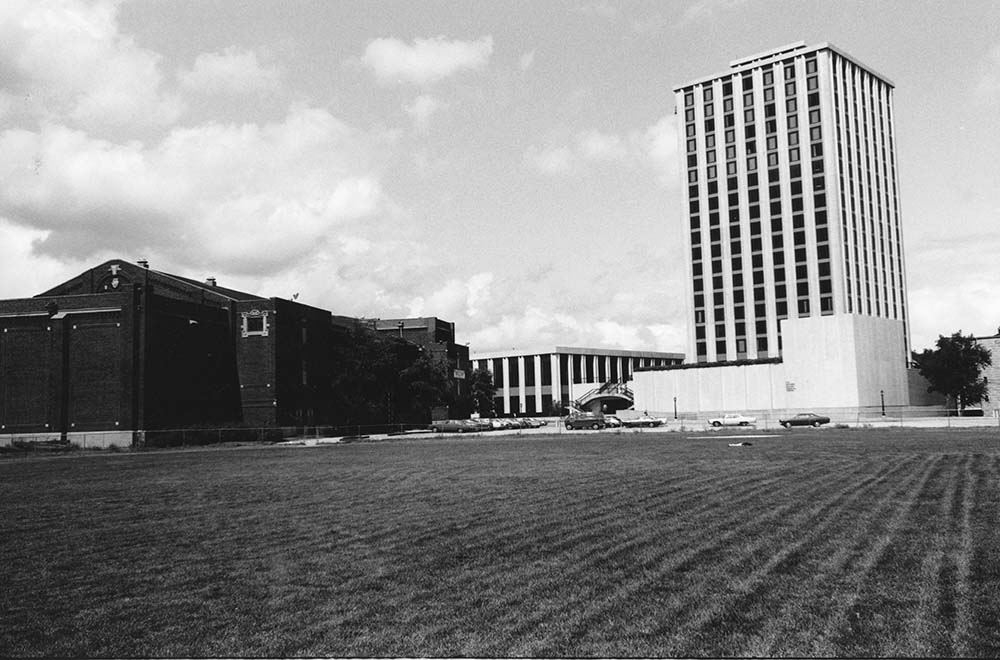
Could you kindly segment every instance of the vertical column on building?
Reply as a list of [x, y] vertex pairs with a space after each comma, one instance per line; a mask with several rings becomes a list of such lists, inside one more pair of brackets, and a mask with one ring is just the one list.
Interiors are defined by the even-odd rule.
[[535, 379], [534, 394], [535, 401], [534, 410], [535, 413], [542, 413], [543, 399], [542, 393], [543, 389], [542, 374], [542, 365], [543, 355], [534, 355], [532, 359], [534, 366]]
[[552, 373], [551, 382], [552, 402], [562, 401], [561, 394], [561, 373], [558, 353], [553, 353], [550, 355], [551, 375]]
[[519, 377], [518, 400], [518, 411], [515, 411], [519, 414], [523, 413], [526, 409], [526, 392], [527, 388], [526, 383], [525, 356], [518, 356], [517, 361]]
[[568, 397], [567, 404], [571, 403], [574, 400], [573, 395], [573, 386], [575, 379], [575, 375], [573, 354], [566, 353], [568, 369], [567, 370], [568, 384], [567, 382]]
[[510, 380], [509, 357], [502, 357], [502, 364], [503, 390], [503, 411], [506, 415], [511, 413], [510, 406]]

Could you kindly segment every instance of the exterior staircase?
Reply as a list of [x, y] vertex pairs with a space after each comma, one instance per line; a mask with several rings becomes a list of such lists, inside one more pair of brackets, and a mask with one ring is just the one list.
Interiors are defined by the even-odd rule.
[[579, 411], [601, 412], [607, 404], [608, 410], [617, 410], [629, 408], [634, 404], [634, 395], [624, 382], [616, 381], [609, 381], [589, 391], [571, 403], [569, 407], [571, 410], [575, 409]]

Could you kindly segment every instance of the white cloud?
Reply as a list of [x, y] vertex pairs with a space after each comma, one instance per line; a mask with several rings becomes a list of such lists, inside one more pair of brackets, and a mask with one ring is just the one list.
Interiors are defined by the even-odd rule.
[[591, 130], [576, 135], [576, 150], [584, 158], [590, 160], [619, 160], [625, 158], [628, 154], [620, 136], [604, 134], [596, 130]]
[[365, 161], [371, 161], [379, 139], [352, 130], [324, 110], [294, 107], [283, 122], [261, 125], [204, 125], [171, 131], [162, 141], [149, 147], [137, 142], [115, 144], [60, 125], [46, 125], [37, 131], [11, 130], [0, 132], [0, 215], [46, 234], [35, 251], [80, 259], [106, 248], [134, 254], [154, 247], [178, 263], [224, 260], [234, 269], [275, 271], [327, 246], [330, 228], [361, 220], [391, 220], [392, 206], [386, 199], [376, 172], [366, 170]]
[[234, 47], [228, 47], [221, 52], [200, 54], [196, 59], [192, 68], [178, 71], [178, 79], [182, 86], [188, 89], [206, 92], [224, 92], [241, 93], [265, 91], [277, 88], [280, 83], [280, 74], [276, 67], [260, 65], [255, 52]]
[[541, 149], [531, 146], [526, 152], [524, 158], [526, 165], [544, 174], [567, 174], [573, 170], [576, 156], [572, 150], [567, 147], [558, 147]]
[[419, 132], [427, 132], [429, 125], [430, 117], [435, 113], [448, 106], [431, 95], [420, 95], [408, 104], [404, 105], [404, 111], [410, 116], [414, 123], [415, 129]]
[[449, 40], [442, 36], [428, 39], [416, 38], [411, 46], [396, 38], [380, 38], [369, 42], [361, 59], [364, 64], [371, 68], [379, 79], [385, 81], [398, 81], [420, 84], [432, 83], [464, 70], [477, 70], [485, 68], [493, 52], [493, 37], [488, 35], [474, 41]]
[[450, 279], [430, 293], [416, 297], [409, 304], [408, 313], [413, 316], [432, 315], [447, 319], [466, 318], [472, 319], [481, 313], [480, 305], [490, 301], [490, 287], [494, 278], [493, 273], [476, 273], [466, 280]]
[[997, 260], [995, 247], [1000, 236], [996, 231], [983, 230], [971, 235], [948, 235], [944, 241], [939, 235], [912, 240], [907, 256], [908, 285], [908, 304], [912, 345], [917, 350], [932, 347], [939, 335], [949, 335], [959, 330], [966, 334], [993, 334], [1000, 323], [1000, 292], [994, 284], [1000, 280], [1000, 264]]
[[720, 13], [730, 11], [746, 4], [747, 0], [697, 0], [685, 10], [682, 17], [683, 22], [702, 20], [708, 20]]
[[977, 98], [986, 103], [993, 103], [1000, 102], [1000, 44], [992, 47], [980, 63], [975, 91]]
[[616, 7], [605, 1], [593, 2], [575, 7], [574, 10], [585, 15], [597, 17], [604, 19], [614, 19], [618, 18], [620, 14], [620, 10]]
[[964, 282], [961, 286], [924, 286], [909, 290], [909, 307], [911, 314], [911, 341], [914, 351], [933, 347], [939, 335], [947, 336], [961, 330], [963, 334], [994, 334], [1000, 324], [1000, 293], [991, 280], [977, 279]]
[[28, 297], [46, 290], [85, 269], [90, 264], [77, 261], [67, 261], [33, 253], [32, 246], [46, 238], [47, 232], [25, 227], [18, 226], [0, 216], [0, 298]]
[[532, 50], [521, 55], [519, 59], [519, 66], [520, 70], [525, 71], [532, 67], [534, 62], [535, 54], [535, 50]]
[[683, 339], [683, 327], [679, 325], [649, 324], [622, 321], [617, 319], [581, 315], [534, 306], [529, 306], [518, 312], [506, 314], [491, 323], [469, 332], [470, 344], [478, 351], [507, 350], [536, 350], [548, 346], [562, 345], [613, 348], [628, 350], [644, 349], [649, 350], [678, 351], [677, 338]]
[[595, 129], [579, 132], [572, 137], [569, 144], [543, 147], [530, 146], [525, 152], [524, 162], [530, 168], [547, 175], [561, 175], [577, 172], [588, 163], [601, 162], [616, 162], [628, 166], [648, 166], [659, 172], [661, 182], [670, 188], [677, 184], [677, 139], [676, 120], [673, 115], [667, 115], [646, 129], [631, 131], [623, 135], [605, 133]]
[[646, 130], [644, 134], [639, 138], [650, 161], [660, 174], [661, 180], [667, 187], [672, 187], [678, 184], [679, 169], [678, 160], [678, 138], [677, 121], [675, 115], [666, 115], [655, 124]]
[[15, 111], [21, 114], [49, 119], [58, 117], [84, 127], [169, 124], [176, 120], [185, 108], [178, 97], [161, 89], [160, 56], [136, 45], [132, 37], [119, 34], [117, 20], [118, 2], [106, 1], [86, 3], [75, 0], [15, 0], [0, 4], [0, 59], [10, 67], [5, 87], [19, 99]]

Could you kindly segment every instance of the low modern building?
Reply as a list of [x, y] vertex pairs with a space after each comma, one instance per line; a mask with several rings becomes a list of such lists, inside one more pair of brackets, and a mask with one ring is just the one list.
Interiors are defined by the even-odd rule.
[[684, 356], [678, 353], [555, 346], [533, 351], [499, 351], [475, 353], [471, 358], [472, 368], [486, 370], [492, 374], [496, 391], [495, 412], [502, 415], [535, 415], [562, 414], [566, 406], [582, 399], [590, 392], [612, 383], [626, 384], [638, 368], [682, 363]]

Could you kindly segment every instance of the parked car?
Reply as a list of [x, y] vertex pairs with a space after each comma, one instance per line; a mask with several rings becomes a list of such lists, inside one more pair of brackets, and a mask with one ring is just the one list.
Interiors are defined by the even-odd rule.
[[490, 421], [494, 430], [505, 430], [509, 429], [514, 428], [514, 424], [511, 418], [493, 418], [488, 421]]
[[592, 413], [583, 413], [585, 414], [571, 415], [566, 417], [564, 421], [566, 429], [589, 429], [598, 430], [606, 427], [604, 416]]
[[807, 426], [818, 427], [831, 421], [829, 417], [810, 413], [800, 413], [788, 418], [780, 419], [779, 422], [783, 427], [788, 428], [795, 426]]
[[489, 431], [493, 430], [493, 426], [491, 420], [487, 418], [475, 418], [471, 420], [477, 425], [477, 430], [482, 431]]
[[724, 414], [723, 416], [709, 419], [708, 422], [712, 427], [731, 426], [747, 426], [752, 424], [756, 424], [756, 418], [743, 415], [744, 414], [734, 414]]
[[628, 427], [653, 427], [660, 426], [664, 423], [662, 419], [653, 418], [647, 415], [642, 416], [637, 418], [624, 420], [623, 424]]
[[451, 433], [455, 432], [460, 433], [479, 431], [479, 425], [476, 421], [469, 419], [451, 420], [441, 420], [430, 423], [430, 431], [437, 433]]
[[526, 424], [528, 428], [539, 428], [547, 424], [548, 421], [531, 418], [524, 418], [523, 420]]
[[623, 427], [624, 423], [621, 419], [614, 415], [604, 415], [605, 425], [610, 428], [618, 428]]

